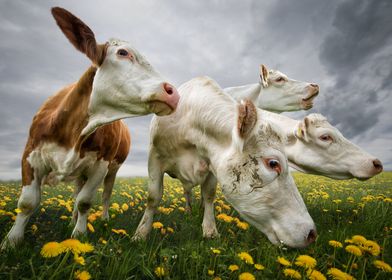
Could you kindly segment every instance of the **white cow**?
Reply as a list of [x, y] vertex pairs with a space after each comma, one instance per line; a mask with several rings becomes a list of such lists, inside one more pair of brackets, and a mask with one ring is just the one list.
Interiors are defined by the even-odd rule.
[[313, 107], [313, 101], [319, 92], [319, 86], [316, 84], [294, 80], [279, 71], [273, 70], [268, 70], [265, 65], [261, 64], [260, 67], [260, 82], [258, 83], [235, 87], [224, 88], [224, 91], [238, 100], [250, 100], [259, 108], [274, 112], [283, 112], [303, 110], [307, 110]]
[[182, 85], [179, 90], [181, 98], [176, 111], [171, 116], [154, 118], [151, 124], [150, 152], [148, 165], [149, 180], [147, 207], [134, 236], [134, 240], [145, 239], [152, 227], [154, 213], [162, 197], [163, 189], [163, 177], [165, 172], [179, 179], [186, 185], [194, 186], [200, 184], [205, 208], [202, 226], [204, 237], [216, 237], [218, 233], [215, 222], [213, 202], [215, 197], [216, 185], [219, 180], [224, 195], [242, 217], [261, 231], [275, 244], [283, 243], [292, 247], [304, 247], [313, 242], [317, 236], [315, 226], [289, 172], [287, 160], [283, 150], [283, 142], [278, 130], [266, 123], [262, 118], [258, 109], [249, 101], [238, 103], [224, 93], [214, 81], [206, 77], [194, 79]]

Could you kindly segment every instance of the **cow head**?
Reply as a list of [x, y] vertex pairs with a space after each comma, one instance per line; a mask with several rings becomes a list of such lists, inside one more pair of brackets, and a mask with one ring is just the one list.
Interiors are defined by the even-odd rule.
[[340, 133], [338, 129], [332, 126], [325, 117], [319, 114], [310, 114], [301, 121], [293, 134], [289, 139], [287, 149], [291, 149], [289, 153], [293, 163], [292, 166], [301, 171], [325, 176], [336, 179], [348, 179], [352, 178], [363, 179], [368, 179], [383, 171], [382, 163], [376, 158], [370, 155], [348, 140]]
[[319, 94], [319, 86], [316, 84], [294, 80], [279, 71], [273, 70], [268, 70], [263, 63], [260, 67], [260, 79], [261, 89], [256, 102], [257, 107], [270, 111], [277, 112], [307, 110], [313, 107], [313, 99]]
[[266, 235], [272, 243], [277, 244], [283, 243], [291, 247], [305, 247], [316, 239], [316, 228], [289, 172], [287, 159], [283, 151], [282, 137], [277, 129], [259, 119], [257, 108], [249, 101], [241, 103], [238, 107], [238, 115], [237, 122], [233, 130], [231, 148], [224, 154], [220, 155], [220, 162], [216, 171], [218, 180], [227, 199], [240, 214], [243, 218], [256, 227]]
[[151, 113], [159, 115], [167, 115], [173, 112], [176, 108], [179, 98], [176, 88], [164, 80], [138, 51], [125, 41], [112, 39], [104, 44], [98, 44], [95, 39], [95, 35], [89, 27], [79, 19], [65, 9], [56, 7], [52, 9], [52, 13], [58, 25], [64, 34], [77, 49], [85, 54], [97, 68], [93, 83], [89, 106], [89, 122], [82, 132], [83, 135], [88, 134], [95, 130], [98, 126], [123, 118], [144, 115]]

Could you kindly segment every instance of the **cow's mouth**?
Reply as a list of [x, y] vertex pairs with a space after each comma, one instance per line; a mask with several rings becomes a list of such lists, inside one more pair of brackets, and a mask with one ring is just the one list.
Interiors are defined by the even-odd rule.
[[302, 106], [304, 110], [307, 110], [312, 108], [313, 106], [313, 101], [318, 94], [320, 92], [316, 91], [309, 94], [309, 95], [304, 98], [302, 98]]
[[163, 116], [171, 114], [175, 109], [176, 108], [173, 108], [172, 104], [167, 103], [163, 101], [158, 100], [154, 100], [149, 102], [149, 107], [150, 111], [154, 113], [159, 116]]

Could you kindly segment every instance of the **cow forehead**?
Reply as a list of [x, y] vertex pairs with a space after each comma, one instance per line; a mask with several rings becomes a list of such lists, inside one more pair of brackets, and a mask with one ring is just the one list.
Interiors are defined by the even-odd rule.
[[152, 69], [152, 68], [151, 64], [147, 61], [147, 59], [134, 48], [131, 45], [128, 41], [126, 41], [119, 39], [114, 38], [110, 38], [108, 42], [110, 46], [114, 46], [115, 47], [119, 46], [123, 46], [132, 51], [133, 54], [136, 58], [139, 63], [144, 65]]
[[272, 78], [283, 76], [283, 77], [287, 77], [288, 76], [283, 73], [277, 70], [269, 70], [269, 76]]

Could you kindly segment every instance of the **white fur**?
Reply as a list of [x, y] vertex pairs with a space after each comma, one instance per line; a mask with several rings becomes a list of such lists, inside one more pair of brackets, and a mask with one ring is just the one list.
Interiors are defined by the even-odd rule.
[[[314, 93], [310, 83], [295, 80], [288, 77], [279, 71], [274, 70], [270, 70], [268, 74], [268, 82], [263, 87], [262, 80], [258, 83], [235, 87], [225, 88], [224, 91], [235, 98], [236, 100], [247, 99], [252, 101], [259, 108], [274, 112], [282, 112], [304, 110], [310, 109], [312, 106], [312, 98], [306, 101], [304, 100]], [[285, 79], [279, 82], [275, 81], [281, 77]]]
[[[308, 212], [288, 171], [287, 160], [282, 152], [283, 146], [278, 137], [273, 135], [280, 133], [271, 128], [259, 118], [253, 130], [249, 132], [240, 151], [234, 142], [232, 136], [237, 130], [237, 119], [238, 103], [224, 93], [214, 81], [205, 77], [191, 80], [180, 87], [181, 98], [176, 112], [170, 116], [154, 118], [151, 124], [151, 144], [149, 158], [149, 175], [150, 179], [148, 204], [146, 210], [133, 239], [144, 239], [151, 229], [154, 212], [162, 196], [162, 179], [165, 172], [176, 177], [186, 184], [195, 186], [200, 183], [202, 188], [205, 210], [203, 221], [203, 236], [212, 237], [219, 235], [216, 229], [213, 211], [213, 201], [217, 180], [220, 182], [224, 195], [243, 217], [267, 235], [273, 243], [278, 244], [281, 240], [289, 246], [300, 247], [308, 245], [306, 239], [310, 231], [314, 229], [314, 224]], [[208, 172], [194, 173], [195, 167], [191, 164], [179, 164], [185, 157], [205, 161], [208, 165]], [[271, 157], [276, 158], [282, 164], [282, 173], [279, 175], [265, 166], [262, 160]], [[276, 139], [275, 144], [271, 139]]]

